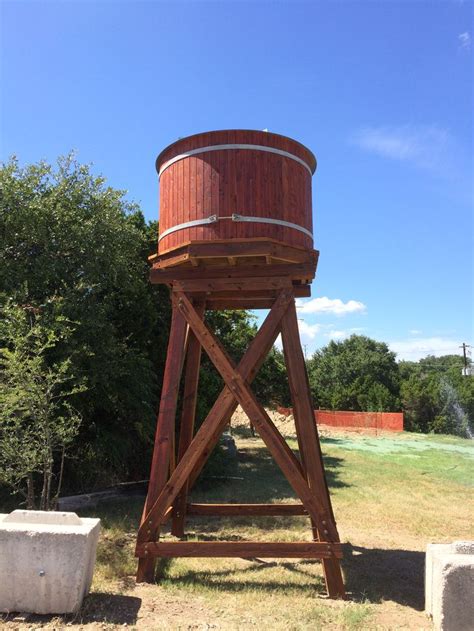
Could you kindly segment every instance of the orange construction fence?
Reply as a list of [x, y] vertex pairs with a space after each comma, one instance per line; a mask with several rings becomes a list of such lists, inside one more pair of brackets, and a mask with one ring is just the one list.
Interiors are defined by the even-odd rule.
[[[314, 410], [316, 424], [347, 429], [361, 430], [392, 431], [398, 432], [403, 430], [404, 416], [402, 412], [393, 413], [389, 412], [362, 412], [346, 411]], [[286, 416], [292, 414], [292, 408], [287, 408], [279, 407], [277, 411]]]

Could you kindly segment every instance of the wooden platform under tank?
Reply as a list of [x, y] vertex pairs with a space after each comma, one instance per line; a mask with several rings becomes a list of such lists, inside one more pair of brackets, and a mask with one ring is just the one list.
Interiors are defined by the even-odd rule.
[[259, 264], [312, 263], [317, 264], [319, 251], [289, 245], [276, 240], [265, 238], [255, 238], [253, 239], [240, 239], [205, 241], [196, 241], [188, 242], [159, 254], [153, 254], [148, 258], [154, 269], [162, 269], [179, 266], [184, 267], [196, 267], [221, 266], [232, 267], [238, 265]]
[[295, 297], [310, 297], [310, 284], [315, 276], [319, 252], [291, 246], [273, 240], [260, 238], [252, 240], [238, 240], [189, 243], [150, 258], [152, 265], [149, 278], [153, 284], [167, 284], [171, 289], [179, 284], [181, 290], [194, 293], [195, 298], [206, 299], [206, 309], [237, 309], [270, 308], [282, 287], [282, 283], [292, 282]]

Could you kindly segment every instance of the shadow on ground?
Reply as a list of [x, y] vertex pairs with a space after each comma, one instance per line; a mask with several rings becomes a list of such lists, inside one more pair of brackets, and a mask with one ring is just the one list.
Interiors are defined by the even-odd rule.
[[[241, 592], [247, 590], [256, 590], [273, 594], [280, 592], [286, 595], [290, 592], [312, 596], [325, 594], [325, 587], [323, 577], [308, 571], [303, 566], [315, 561], [282, 562], [268, 561], [256, 558], [247, 560], [252, 563], [245, 568], [231, 569], [214, 569], [210, 571], [203, 571], [189, 570], [174, 577], [168, 566], [158, 574], [157, 582], [166, 581], [183, 588], [194, 587], [198, 584], [202, 587], [219, 592]], [[264, 575], [265, 571], [274, 568], [288, 571], [280, 580], [270, 579]], [[297, 580], [297, 576], [311, 579], [311, 583], [302, 583]], [[291, 580], [291, 575], [295, 575], [295, 580]], [[258, 575], [262, 575], [260, 581]]]
[[422, 611], [424, 607], [424, 560], [425, 556], [424, 552], [393, 549], [370, 549], [349, 544], [345, 544], [343, 548], [344, 558], [342, 563], [344, 571], [347, 591], [351, 593], [356, 600], [367, 600], [373, 603], [378, 603], [384, 600], [391, 600], [400, 604]]
[[21, 622], [30, 625], [44, 625], [49, 623], [58, 624], [62, 626], [80, 625], [97, 622], [119, 625], [135, 625], [142, 602], [140, 598], [129, 596], [95, 592], [88, 595], [85, 599], [82, 607], [77, 614], [59, 615], [47, 615], [25, 614], [11, 614], [3, 618], [3, 622]]
[[[264, 503], [280, 500], [293, 499], [295, 495], [288, 481], [265, 446], [252, 446], [238, 451], [237, 462], [234, 476], [229, 478], [224, 484], [213, 484], [208, 481], [198, 486], [193, 493], [193, 501], [202, 501], [247, 502]], [[324, 461], [327, 481], [330, 488], [338, 488], [350, 486], [347, 482], [341, 479], [340, 474], [344, 464], [343, 459], [336, 456], [325, 456]]]
[[129, 625], [136, 623], [138, 614], [142, 603], [141, 599], [136, 597], [96, 592], [98, 593], [92, 593], [85, 599], [84, 604], [78, 616], [81, 623], [95, 622], [100, 621], [114, 624]]
[[[350, 600], [368, 602], [375, 604], [389, 600], [422, 612], [424, 606], [424, 553], [416, 551], [371, 549], [345, 544], [343, 566], [347, 594]], [[324, 579], [310, 570], [316, 561], [310, 560], [303, 560], [296, 562], [277, 562], [258, 559], [249, 559], [252, 563], [245, 568], [204, 571], [189, 570], [174, 576], [170, 564], [162, 568], [159, 579], [167, 581], [184, 588], [198, 584], [203, 587], [221, 592], [238, 592], [248, 589], [257, 589], [274, 593], [280, 591], [287, 593], [291, 591], [309, 595], [325, 595]], [[264, 575], [266, 570], [275, 567], [284, 568], [287, 572], [278, 580], [274, 580]], [[301, 583], [301, 577], [308, 578], [309, 582]]]

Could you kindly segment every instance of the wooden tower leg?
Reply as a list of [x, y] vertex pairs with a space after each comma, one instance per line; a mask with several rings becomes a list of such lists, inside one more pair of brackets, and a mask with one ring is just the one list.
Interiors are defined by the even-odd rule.
[[[325, 475], [318, 434], [315, 422], [306, 367], [299, 337], [296, 309], [293, 300], [282, 319], [282, 339], [289, 382], [300, 452], [308, 483], [310, 487], [333, 520], [334, 531], [337, 532]], [[339, 560], [336, 558], [322, 559], [326, 585], [328, 594], [332, 598], [345, 598], [345, 592]], [[312, 520], [314, 538], [324, 541], [328, 540], [329, 529], [317, 531], [316, 523]]]
[[[194, 428], [199, 376], [199, 372], [201, 356], [201, 345], [192, 331], [190, 329], [189, 334], [185, 373], [185, 380], [178, 448], [178, 462], [182, 459], [192, 441]], [[171, 533], [175, 536], [182, 538], [184, 535], [184, 527], [186, 515], [186, 506], [189, 488], [189, 479], [188, 479], [176, 499], [173, 505], [173, 517]], [[205, 311], [205, 302], [203, 301], [195, 305], [196, 311], [202, 319]]]
[[[142, 518], [141, 528], [144, 524], [145, 516], [160, 494], [167, 481], [171, 457], [178, 392], [183, 363], [187, 325], [179, 310], [173, 307], [170, 333], [157, 423], [157, 427], [147, 496]], [[156, 558], [139, 558], [136, 582], [153, 582], [156, 565]], [[147, 532], [147, 539], [155, 542], [160, 523], [154, 528], [150, 528]]]

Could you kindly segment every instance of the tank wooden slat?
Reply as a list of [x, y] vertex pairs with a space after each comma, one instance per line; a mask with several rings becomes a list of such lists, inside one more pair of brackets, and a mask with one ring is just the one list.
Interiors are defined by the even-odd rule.
[[189, 169], [189, 163], [187, 160], [183, 160], [182, 163], [183, 163], [181, 171], [182, 178], [182, 214], [183, 222], [186, 222], [190, 220], [190, 216], [191, 208], [190, 210], [189, 191], [189, 177], [188, 173]]
[[[165, 204], [162, 208], [160, 198], [160, 232], [163, 232], [170, 227], [171, 211], [173, 201], [172, 197], [173, 193], [172, 178], [172, 172], [164, 174], [166, 176], [160, 180], [160, 197], [164, 197]], [[167, 239], [168, 247], [175, 247], [171, 239]]]
[[[189, 158], [190, 166], [190, 194], [189, 201], [190, 209], [189, 214], [190, 220], [195, 220], [197, 215], [196, 214], [196, 205], [195, 201], [196, 197], [196, 190], [197, 186], [196, 182], [197, 176], [197, 168], [199, 160], [194, 157]], [[187, 233], [188, 239], [193, 236], [191, 228]], [[184, 238], [187, 235], [183, 235]]]
[[210, 152], [209, 157], [210, 162], [212, 171], [211, 174], [211, 202], [210, 215], [219, 215], [219, 163], [220, 157], [217, 152]]
[[[189, 220], [189, 203], [188, 199], [189, 179], [188, 171], [189, 169], [189, 165], [188, 161], [181, 161], [182, 163], [181, 167], [178, 171], [178, 177], [180, 189], [178, 192], [178, 196], [180, 211], [180, 217], [183, 222]], [[178, 235], [176, 235], [179, 243], [180, 241]]]
[[[177, 219], [176, 215], [177, 197], [177, 179], [178, 169], [174, 168], [172, 171], [173, 196], [172, 203], [170, 209], [172, 217], [169, 222], [171, 226]], [[172, 237], [173, 247], [177, 246], [179, 242], [179, 234], [173, 233]], [[174, 214], [175, 219], [172, 218]]]
[[[210, 156], [212, 152], [208, 154], [204, 154], [205, 158], [203, 161], [203, 180], [204, 184], [203, 189], [203, 211], [205, 215], [210, 216], [212, 213], [212, 180], [211, 182], [212, 174], [212, 167], [210, 161]], [[202, 226], [198, 231], [198, 237], [204, 234], [204, 230]]]
[[[168, 212], [171, 214], [167, 220], [167, 226], [171, 227], [173, 220], [174, 209], [176, 206], [176, 196], [175, 173], [176, 169], [170, 170], [169, 180], [169, 184], [171, 188], [170, 192]], [[177, 237], [175, 234], [171, 234], [169, 241], [170, 247], [176, 247], [177, 243]]]

